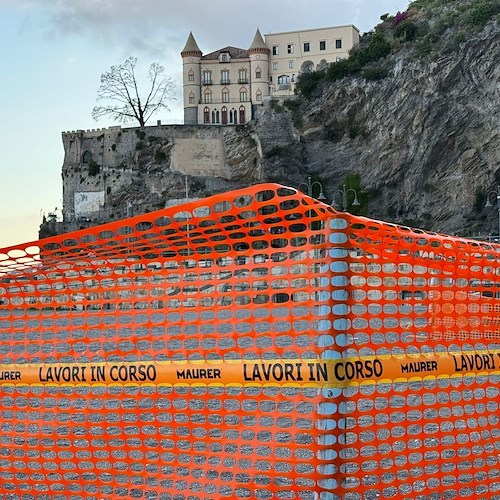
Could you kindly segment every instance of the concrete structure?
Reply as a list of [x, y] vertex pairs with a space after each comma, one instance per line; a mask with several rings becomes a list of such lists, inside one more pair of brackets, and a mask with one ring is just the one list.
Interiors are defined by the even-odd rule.
[[248, 123], [254, 116], [257, 108], [265, 98], [294, 95], [296, 79], [300, 72], [315, 70], [347, 57], [350, 49], [359, 43], [359, 30], [353, 25], [269, 34], [263, 38], [258, 28], [249, 49], [244, 49], [228, 46], [204, 56], [191, 32], [182, 53], [183, 66], [184, 124], [210, 124], [219, 125]]

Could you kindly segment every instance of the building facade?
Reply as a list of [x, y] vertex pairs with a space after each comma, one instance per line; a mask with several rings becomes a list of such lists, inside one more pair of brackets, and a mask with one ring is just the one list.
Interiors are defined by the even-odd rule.
[[184, 124], [205, 124], [209, 125], [244, 124], [251, 120], [257, 107], [268, 97], [294, 95], [297, 77], [301, 72], [315, 70], [347, 57], [351, 48], [359, 43], [359, 30], [353, 25], [269, 34], [263, 38], [258, 28], [249, 49], [243, 49], [229, 46], [203, 56], [191, 32], [185, 46], [181, 53], [183, 65]]

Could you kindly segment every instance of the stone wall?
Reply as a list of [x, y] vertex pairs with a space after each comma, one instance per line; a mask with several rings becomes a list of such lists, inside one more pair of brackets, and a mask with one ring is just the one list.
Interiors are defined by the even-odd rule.
[[185, 199], [187, 178], [188, 196], [199, 197], [260, 181], [260, 147], [252, 126], [182, 126], [158, 124], [141, 128], [123, 128], [119, 126], [93, 130], [64, 132], [62, 136], [65, 153], [62, 171], [63, 183], [63, 215], [65, 222], [86, 222], [90, 219], [102, 222], [162, 208], [172, 199]]

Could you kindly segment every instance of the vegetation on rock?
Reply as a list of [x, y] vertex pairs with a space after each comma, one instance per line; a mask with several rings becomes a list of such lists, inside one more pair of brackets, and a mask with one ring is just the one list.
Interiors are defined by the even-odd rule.
[[407, 11], [392, 16], [388, 14], [381, 15], [381, 22], [371, 31], [362, 36], [359, 46], [353, 48], [348, 59], [332, 63], [324, 69], [306, 72], [299, 75], [297, 85], [298, 92], [305, 97], [312, 97], [318, 94], [320, 83], [338, 80], [351, 76], [360, 76], [367, 80], [380, 80], [390, 75], [391, 63], [388, 56], [405, 48], [411, 51], [414, 58], [434, 57], [458, 50], [462, 42], [484, 28], [485, 24], [492, 19], [500, 17], [500, 3], [496, 0], [416, 0], [410, 3]]

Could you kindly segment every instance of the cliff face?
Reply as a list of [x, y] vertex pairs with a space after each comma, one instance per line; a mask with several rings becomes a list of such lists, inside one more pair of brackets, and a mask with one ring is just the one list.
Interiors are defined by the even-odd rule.
[[[282, 148], [283, 156], [273, 153], [271, 144], [264, 150], [263, 171], [267, 179], [274, 180], [283, 175], [289, 183], [296, 186], [309, 175], [321, 180], [329, 201], [348, 176], [359, 175], [360, 189], [366, 193], [369, 216], [441, 232], [476, 235], [482, 233], [498, 234], [498, 218], [495, 210], [483, 209], [488, 191], [495, 190], [500, 182], [500, 31], [497, 22], [492, 22], [472, 38], [461, 43], [459, 50], [433, 60], [413, 60], [409, 51], [402, 51], [393, 58], [393, 68], [388, 77], [377, 81], [367, 81], [362, 78], [348, 78], [322, 86], [317, 98], [301, 103], [299, 110], [282, 109], [279, 115], [283, 123], [301, 122], [296, 130], [298, 140], [290, 141]], [[283, 140], [278, 137], [274, 126], [274, 140], [284, 145], [290, 136], [288, 125], [283, 125]], [[264, 135], [269, 125], [264, 114], [259, 126]]]

